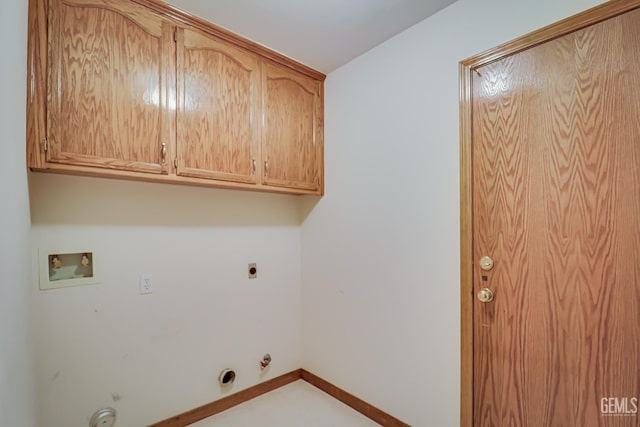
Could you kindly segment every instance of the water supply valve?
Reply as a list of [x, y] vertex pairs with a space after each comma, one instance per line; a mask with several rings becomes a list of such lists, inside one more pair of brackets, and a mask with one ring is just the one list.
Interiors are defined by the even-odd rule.
[[262, 360], [260, 362], [260, 367], [261, 369], [265, 369], [271, 362], [271, 357], [268, 353], [264, 355]]

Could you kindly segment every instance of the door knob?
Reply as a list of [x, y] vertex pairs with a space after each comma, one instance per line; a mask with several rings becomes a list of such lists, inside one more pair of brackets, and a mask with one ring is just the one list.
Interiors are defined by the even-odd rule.
[[477, 297], [480, 302], [487, 303], [492, 301], [494, 296], [492, 291], [488, 288], [484, 288], [478, 292]]

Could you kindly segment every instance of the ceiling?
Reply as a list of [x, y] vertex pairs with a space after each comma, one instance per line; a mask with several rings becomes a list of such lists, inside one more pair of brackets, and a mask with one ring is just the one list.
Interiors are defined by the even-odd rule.
[[205, 19], [215, 24], [270, 48], [324, 73], [328, 73], [454, 2], [454, 0], [250, 0], [166, 0], [171, 4], [184, 11]]

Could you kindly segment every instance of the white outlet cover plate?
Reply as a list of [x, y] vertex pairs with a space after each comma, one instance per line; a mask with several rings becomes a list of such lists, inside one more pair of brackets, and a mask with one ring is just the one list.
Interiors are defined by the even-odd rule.
[[139, 281], [140, 289], [140, 294], [151, 294], [153, 291], [153, 286], [152, 275], [148, 273], [142, 273], [141, 272]]

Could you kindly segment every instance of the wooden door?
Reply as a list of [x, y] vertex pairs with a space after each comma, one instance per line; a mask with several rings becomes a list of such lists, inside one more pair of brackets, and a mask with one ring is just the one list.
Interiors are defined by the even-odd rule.
[[47, 162], [152, 173], [169, 173], [168, 157], [172, 142], [169, 108], [172, 69], [175, 69], [171, 27], [166, 21], [136, 3], [111, 0], [50, 0], [49, 11], [48, 141]]
[[[473, 426], [555, 427], [640, 426], [640, 215], [640, 9], [636, 9], [473, 68], [471, 73], [472, 257], [473, 292], [477, 295], [484, 287], [493, 291], [493, 301], [481, 302], [477, 296], [473, 306]], [[486, 255], [494, 261], [494, 267], [484, 271], [479, 260]]]
[[263, 155], [263, 182], [269, 185], [318, 191], [322, 189], [321, 176], [323, 144], [322, 137], [322, 103], [321, 82], [271, 63], [264, 63], [264, 98]]
[[258, 165], [259, 117], [259, 63], [256, 55], [235, 47], [231, 44], [191, 29], [178, 30], [178, 148], [177, 175], [238, 182], [256, 183]]

